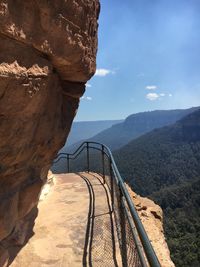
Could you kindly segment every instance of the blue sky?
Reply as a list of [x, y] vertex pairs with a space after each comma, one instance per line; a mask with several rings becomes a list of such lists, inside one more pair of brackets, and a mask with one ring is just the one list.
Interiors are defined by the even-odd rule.
[[101, 0], [101, 12], [99, 22], [99, 45], [97, 59], [97, 70], [96, 74], [88, 83], [86, 92], [81, 101], [79, 109], [75, 121], [88, 120], [122, 119], [131, 114], [143, 111], [159, 109], [164, 109], [185, 108], [200, 105], [200, 0]]

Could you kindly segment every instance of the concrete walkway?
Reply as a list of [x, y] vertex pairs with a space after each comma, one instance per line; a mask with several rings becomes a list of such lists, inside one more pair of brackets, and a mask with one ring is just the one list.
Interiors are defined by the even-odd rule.
[[91, 266], [98, 267], [121, 266], [115, 228], [110, 205], [110, 197], [108, 193], [107, 187], [103, 185], [101, 177], [95, 174], [91, 174], [81, 173], [80, 175], [74, 174], [65, 174], [55, 175], [55, 184], [44, 200], [39, 203], [39, 214], [36, 220], [34, 230], [35, 234], [21, 250], [11, 265], [13, 267], [44, 267], [48, 266], [57, 267], [66, 267]]

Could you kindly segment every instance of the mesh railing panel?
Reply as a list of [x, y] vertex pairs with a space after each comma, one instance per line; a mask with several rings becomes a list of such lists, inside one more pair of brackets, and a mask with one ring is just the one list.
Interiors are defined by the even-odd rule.
[[114, 234], [110, 223], [110, 217], [111, 216], [107, 215], [107, 218], [95, 218], [94, 225], [94, 232], [92, 250], [92, 262], [95, 263], [94, 266], [99, 267], [118, 267], [118, 264], [116, 258], [115, 242], [113, 239]]
[[[116, 247], [116, 234], [111, 202], [109, 191], [107, 185], [103, 183], [103, 178], [95, 173], [78, 173], [85, 181], [88, 187], [89, 194], [90, 196], [88, 220], [87, 225], [87, 229], [85, 239], [85, 244], [84, 249], [88, 252], [83, 254], [83, 266], [106, 267], [121, 267], [121, 265], [118, 265], [117, 258], [120, 254]], [[101, 203], [97, 202], [101, 198]], [[99, 194], [105, 198], [100, 197], [99, 199]]]
[[[92, 222], [91, 239], [92, 237], [91, 246], [90, 265], [88, 266], [107, 267], [118, 266], [115, 253], [116, 253], [116, 246], [115, 239], [118, 238], [117, 246], [119, 247], [121, 258], [120, 260], [123, 267], [145, 267], [149, 266], [146, 260], [145, 252], [142, 247], [138, 233], [137, 233], [133, 218], [130, 215], [130, 211], [123, 195], [124, 189], [122, 190], [119, 184], [118, 175], [116, 173], [116, 166], [113, 167], [113, 163], [108, 151], [103, 145], [99, 144], [100, 146], [92, 144], [89, 151], [89, 143], [86, 143], [85, 150], [82, 151], [78, 157], [74, 159], [70, 159], [69, 170], [71, 172], [83, 172], [88, 171], [92, 174], [98, 173], [107, 186], [110, 196], [110, 211], [106, 219], [102, 220], [102, 217], [91, 217]], [[160, 266], [157, 262], [154, 266]], [[93, 148], [98, 148], [98, 151]]]
[[131, 227], [129, 223], [125, 209], [122, 203], [122, 195], [119, 187], [115, 178], [114, 179], [114, 174], [115, 173], [111, 172], [111, 177], [113, 177], [113, 194], [112, 191], [113, 197], [113, 210], [114, 214], [117, 233], [120, 247], [122, 262], [123, 262], [123, 266], [140, 267], [142, 266], [140, 260], [132, 232]]
[[138, 267], [142, 267], [139, 256], [138, 251], [136, 247], [135, 240], [134, 240], [131, 227], [128, 221], [127, 214], [126, 212], [123, 212], [124, 219], [124, 223], [126, 242], [126, 260], [128, 264], [128, 266]]

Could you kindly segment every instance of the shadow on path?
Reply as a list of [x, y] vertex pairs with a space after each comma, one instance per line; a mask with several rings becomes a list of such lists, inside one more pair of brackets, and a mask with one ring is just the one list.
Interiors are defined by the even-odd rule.
[[[117, 259], [116, 254], [115, 231], [113, 219], [112, 208], [109, 191], [106, 185], [102, 182], [101, 178], [96, 175], [92, 173], [82, 174], [84, 173], [77, 173], [85, 182], [87, 186], [89, 194], [89, 206], [87, 224], [86, 229], [84, 249], [82, 263], [84, 267], [97, 267], [118, 267]], [[98, 202], [98, 195], [102, 195], [99, 199], [101, 201], [104, 197], [103, 204]]]

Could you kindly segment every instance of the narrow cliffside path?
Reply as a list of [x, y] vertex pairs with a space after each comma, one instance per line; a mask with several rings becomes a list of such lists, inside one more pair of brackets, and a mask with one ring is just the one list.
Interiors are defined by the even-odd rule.
[[63, 174], [55, 175], [55, 185], [51, 188], [49, 193], [44, 200], [39, 203], [39, 214], [36, 220], [34, 230], [34, 234], [25, 247], [23, 247], [11, 265], [13, 267], [44, 267], [49, 266], [64, 267], [68, 266], [72, 267], [85, 266], [120, 266], [119, 253], [114, 222], [111, 210], [110, 197], [106, 185], [103, 184], [103, 180], [99, 175], [92, 173], [82, 173], [78, 174]]

